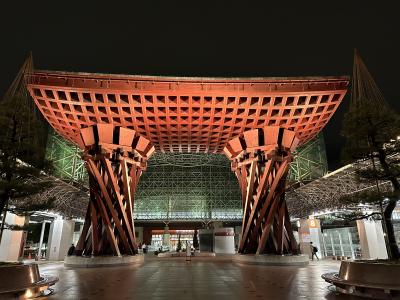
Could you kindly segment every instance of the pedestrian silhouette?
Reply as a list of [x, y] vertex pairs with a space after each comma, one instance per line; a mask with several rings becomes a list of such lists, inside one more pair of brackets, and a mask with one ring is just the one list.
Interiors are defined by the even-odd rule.
[[315, 247], [311, 241], [310, 243], [310, 248], [312, 255], [312, 260], [314, 260], [314, 255], [317, 259], [318, 261], [319, 259], [316, 253], [318, 252], [318, 248], [316, 246]]
[[69, 249], [67, 253], [68, 256], [70, 256], [74, 254], [75, 247], [74, 244], [72, 244]]

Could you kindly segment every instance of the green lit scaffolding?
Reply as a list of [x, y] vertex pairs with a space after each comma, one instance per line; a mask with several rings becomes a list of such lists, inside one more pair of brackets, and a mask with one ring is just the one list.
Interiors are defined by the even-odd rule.
[[[235, 175], [231, 170], [229, 161], [223, 154], [191, 153], [155, 153], [148, 163], [148, 167], [141, 177], [135, 197], [135, 218], [139, 220], [160, 220], [164, 221], [179, 220], [241, 220], [242, 212], [239, 186]], [[53, 161], [54, 169], [54, 175], [66, 181], [86, 185], [88, 181], [87, 174], [80, 156], [79, 148], [71, 144], [53, 132], [48, 137], [47, 158]], [[294, 161], [291, 165], [289, 179], [290, 183], [305, 183], [321, 177], [327, 173], [327, 163], [323, 136], [319, 135], [318, 137], [298, 149]]]
[[230, 163], [223, 154], [189, 153], [158, 153], [150, 160], [148, 169], [143, 174], [137, 190], [135, 204], [135, 214], [138, 219], [157, 220], [233, 220], [240, 219], [242, 213], [239, 187], [235, 176], [230, 169]]
[[290, 165], [289, 182], [294, 183], [301, 185], [305, 184], [321, 177], [327, 174], [328, 168], [327, 161], [324, 138], [321, 132], [317, 137], [310, 141], [306, 144], [298, 148], [295, 153], [295, 159]]

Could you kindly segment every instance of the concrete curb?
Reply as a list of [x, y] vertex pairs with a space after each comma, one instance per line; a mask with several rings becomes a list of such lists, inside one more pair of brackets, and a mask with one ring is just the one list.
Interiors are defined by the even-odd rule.
[[64, 267], [81, 268], [104, 267], [110, 267], [127, 265], [142, 264], [144, 261], [144, 255], [139, 254], [132, 256], [101, 256], [93, 257], [71, 256], [66, 256], [64, 262]]
[[[184, 252], [166, 252], [164, 253], [160, 253], [156, 256], [160, 258], [177, 257], [186, 257], [186, 253]], [[216, 255], [215, 253], [205, 252], [196, 252], [192, 257], [215, 257]]]
[[232, 256], [232, 261], [239, 264], [259, 265], [274, 266], [307, 266], [309, 263], [309, 257], [306, 255], [255, 255], [249, 254], [247, 255], [237, 254]]

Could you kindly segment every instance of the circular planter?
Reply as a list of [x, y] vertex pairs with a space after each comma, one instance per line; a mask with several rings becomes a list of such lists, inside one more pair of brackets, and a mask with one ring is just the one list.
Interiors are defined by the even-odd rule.
[[58, 281], [58, 277], [42, 275], [39, 272], [38, 265], [36, 264], [7, 263], [0, 265], [0, 298], [15, 295], [13, 296], [33, 297], [37, 297], [43, 295], [45, 295], [48, 290], [49, 286], [54, 285]]
[[95, 256], [91, 257], [77, 256], [66, 256], [64, 260], [64, 266], [69, 267], [79, 268], [102, 267], [111, 267], [116, 266], [129, 265], [140, 264], [144, 262], [144, 255], [140, 254], [130, 256]]
[[232, 257], [232, 261], [236, 263], [243, 264], [257, 265], [278, 266], [305, 266], [309, 264], [309, 257], [306, 255], [261, 255], [241, 254], [237, 254]]
[[336, 290], [342, 293], [377, 299], [400, 299], [400, 263], [385, 261], [363, 261], [342, 261], [340, 268], [339, 273], [331, 273], [323, 274], [322, 278], [336, 287]]

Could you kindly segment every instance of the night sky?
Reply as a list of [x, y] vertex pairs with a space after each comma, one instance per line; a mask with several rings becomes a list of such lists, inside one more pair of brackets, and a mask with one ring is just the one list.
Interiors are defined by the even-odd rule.
[[[295, 5], [288, 1], [262, 1], [263, 6], [251, 1], [241, 1], [239, 5], [231, 1], [129, 1], [129, 6], [119, 1], [109, 1], [107, 5], [101, 2], [81, 1], [75, 6], [72, 1], [3, 1], [0, 10], [1, 50], [0, 61], [0, 94], [4, 93], [29, 51], [33, 51], [35, 68], [72, 71], [152, 75], [198, 76], [293, 76], [352, 75], [353, 48], [357, 48], [387, 99], [395, 109], [400, 110], [400, 92], [398, 88], [400, 64], [400, 28], [395, 1], [374, 1], [373, 5], [363, 1], [317, 1], [318, 5], [304, 5], [307, 1], [297, 1]], [[324, 130], [330, 171], [340, 166], [340, 149], [344, 142], [340, 136], [341, 120], [349, 100], [347, 96], [345, 101]], [[13, 7], [4, 7], [4, 2], [13, 2]]]

